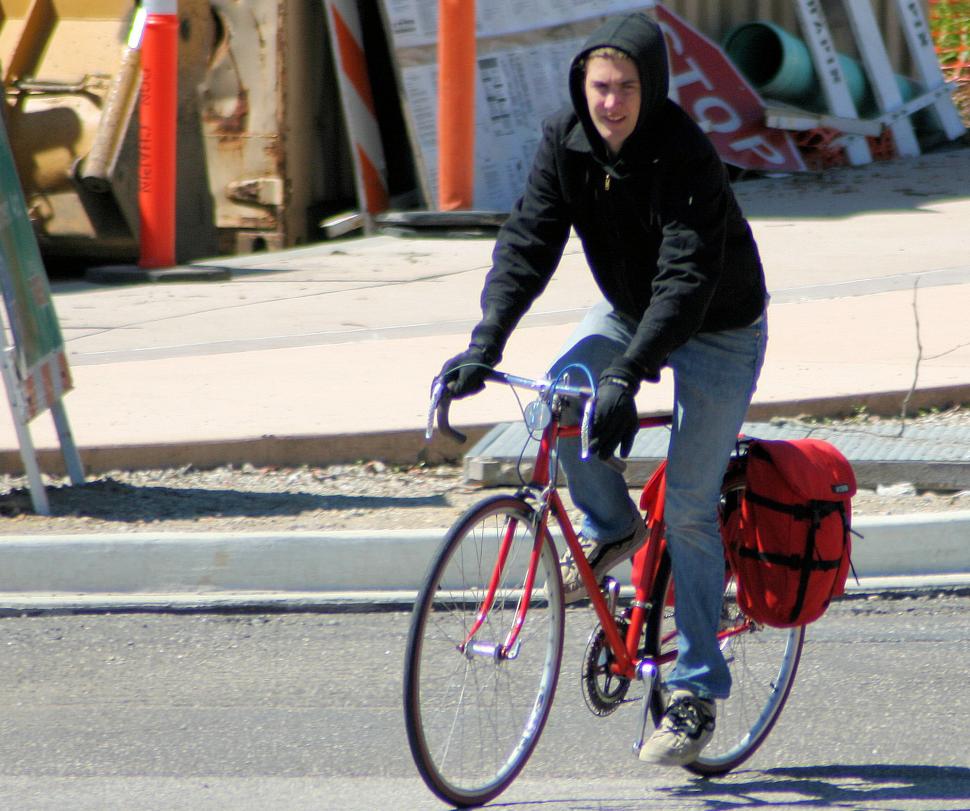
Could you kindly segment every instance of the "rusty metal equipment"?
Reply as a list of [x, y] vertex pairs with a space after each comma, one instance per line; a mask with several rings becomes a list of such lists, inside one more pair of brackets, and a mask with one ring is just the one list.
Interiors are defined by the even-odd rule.
[[[339, 127], [324, 89], [329, 81], [321, 3], [308, 0], [179, 0], [179, 69], [177, 215], [177, 260], [295, 245], [314, 237], [312, 213], [326, 208], [326, 199], [353, 195], [344, 175], [326, 176], [340, 154]], [[133, 0], [0, 0], [0, 63], [5, 93], [4, 116], [31, 217], [44, 257], [81, 263], [137, 261], [138, 96], [140, 83], [137, 7]]]

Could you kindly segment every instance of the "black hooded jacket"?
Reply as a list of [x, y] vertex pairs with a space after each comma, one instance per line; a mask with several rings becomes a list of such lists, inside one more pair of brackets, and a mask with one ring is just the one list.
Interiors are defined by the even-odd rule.
[[[766, 300], [764, 276], [755, 241], [735, 199], [723, 165], [709, 139], [678, 105], [667, 99], [669, 76], [665, 44], [658, 25], [641, 12], [612, 19], [594, 32], [572, 63], [569, 80], [573, 106], [543, 122], [543, 135], [523, 194], [499, 234], [482, 297], [483, 320], [473, 334], [473, 342], [502, 344], [529, 306], [545, 287], [559, 263], [572, 226], [576, 231], [599, 289], [614, 308], [639, 323], [636, 335], [624, 355], [642, 371], [642, 378], [655, 379], [670, 353], [698, 332], [738, 328], [754, 322], [763, 311]], [[639, 122], [614, 157], [591, 121], [584, 90], [586, 53], [605, 45], [621, 49], [635, 59], [642, 80]]]

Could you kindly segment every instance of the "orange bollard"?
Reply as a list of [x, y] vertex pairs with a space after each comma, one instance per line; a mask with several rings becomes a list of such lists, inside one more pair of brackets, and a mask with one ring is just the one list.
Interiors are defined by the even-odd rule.
[[177, 121], [178, 43], [177, 0], [145, 0], [146, 19], [141, 48], [142, 71], [139, 154], [140, 268], [168, 268], [175, 264], [176, 129]]
[[469, 209], [473, 206], [474, 171], [476, 56], [475, 23], [475, 0], [439, 0], [439, 41], [438, 52], [439, 72], [438, 105], [439, 206], [441, 210]]

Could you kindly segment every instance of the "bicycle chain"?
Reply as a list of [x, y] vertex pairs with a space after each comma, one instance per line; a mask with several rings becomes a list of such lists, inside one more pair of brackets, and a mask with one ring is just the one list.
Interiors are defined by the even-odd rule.
[[[625, 700], [631, 681], [609, 671], [613, 657], [605, 638], [605, 633], [599, 624], [589, 637], [583, 664], [581, 682], [585, 703], [591, 712], [598, 717], [605, 717], [613, 713]], [[629, 621], [618, 617], [616, 624], [621, 637], [625, 637]]]

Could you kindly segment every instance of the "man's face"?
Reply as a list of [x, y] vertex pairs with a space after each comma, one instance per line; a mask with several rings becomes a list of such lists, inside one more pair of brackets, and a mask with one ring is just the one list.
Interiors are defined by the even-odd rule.
[[587, 64], [584, 87], [589, 111], [594, 125], [613, 153], [618, 153], [626, 138], [633, 132], [639, 116], [641, 97], [641, 88], [637, 64], [631, 59], [618, 60], [594, 56]]

